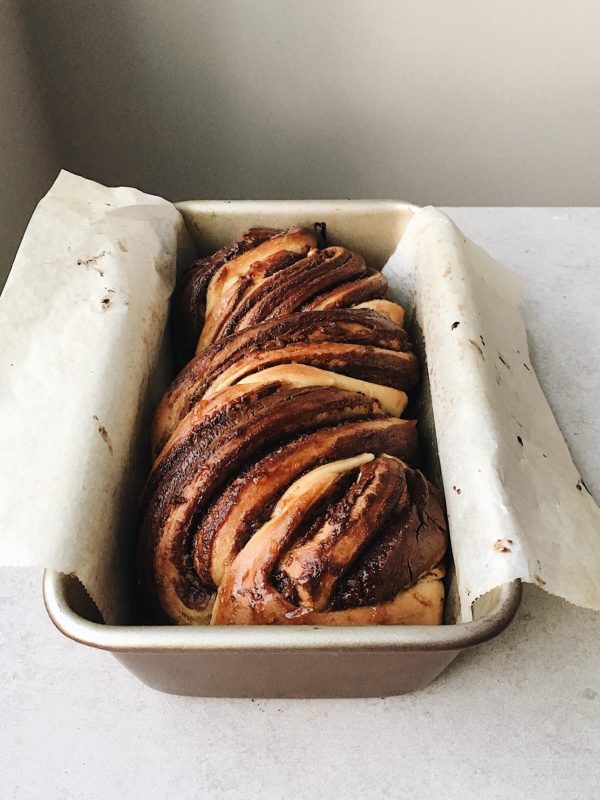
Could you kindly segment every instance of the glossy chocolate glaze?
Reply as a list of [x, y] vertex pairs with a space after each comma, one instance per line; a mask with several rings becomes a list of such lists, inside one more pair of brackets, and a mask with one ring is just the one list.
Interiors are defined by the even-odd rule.
[[[417, 517], [426, 515], [430, 502], [433, 519], [441, 512], [427, 484], [416, 486], [413, 493], [409, 486], [422, 478], [397, 459], [384, 454], [376, 458], [363, 454], [357, 458], [331, 463], [326, 467], [312, 471], [299, 480], [278, 503], [268, 520], [258, 529], [225, 571], [220, 581], [213, 617], [217, 624], [359, 624], [397, 621], [402, 615], [396, 604], [409, 603], [413, 623], [432, 618], [419, 607], [431, 609], [436, 620], [443, 590], [439, 583], [440, 550], [443, 556], [445, 543], [439, 541], [425, 553], [420, 553], [412, 537], [405, 540], [406, 555], [413, 571], [407, 579], [391, 571], [389, 558], [382, 570], [380, 561], [375, 561], [375, 569], [367, 577], [376, 582], [375, 592], [365, 597], [348, 593], [345, 578], [374, 563], [373, 554], [398, 508], [403, 508]], [[425, 537], [425, 522], [416, 538]]]
[[355, 481], [337, 502], [330, 505], [322, 518], [312, 525], [304, 540], [292, 547], [280, 562], [274, 577], [274, 584], [280, 586], [283, 595], [300, 605], [320, 611], [330, 607], [330, 597], [340, 579], [364, 548], [378, 533], [400, 498], [402, 467], [401, 462], [386, 456], [381, 456], [359, 468]]
[[274, 504], [290, 484], [312, 469], [328, 462], [346, 458], [364, 452], [379, 454], [385, 452], [410, 461], [415, 456], [417, 445], [416, 427], [413, 421], [384, 418], [379, 418], [358, 422], [348, 422], [304, 435], [264, 456], [241, 473], [208, 508], [197, 528], [195, 566], [208, 582], [212, 582], [211, 563], [215, 542], [220, 537], [226, 540], [224, 547], [227, 561], [231, 561], [256, 530], [268, 517]]
[[440, 496], [420, 472], [405, 468], [405, 484], [408, 488], [392, 514], [375, 540], [348, 570], [338, 585], [331, 601], [331, 608], [335, 610], [370, 605], [390, 600], [400, 591], [412, 585], [423, 575], [443, 561], [448, 541], [448, 536]]

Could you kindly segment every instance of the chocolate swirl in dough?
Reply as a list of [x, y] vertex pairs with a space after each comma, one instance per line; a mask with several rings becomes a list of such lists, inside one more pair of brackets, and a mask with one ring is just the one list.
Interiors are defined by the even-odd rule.
[[192, 339], [198, 338], [197, 352], [169, 387], [157, 410], [151, 435], [155, 462], [142, 499], [142, 528], [139, 548], [141, 585], [154, 619], [185, 624], [295, 624], [440, 623], [443, 600], [443, 562], [448, 538], [441, 497], [421, 473], [412, 467], [418, 451], [415, 421], [400, 419], [420, 370], [402, 325], [403, 309], [385, 299], [386, 279], [368, 267], [360, 256], [337, 246], [317, 251], [313, 235], [295, 227], [283, 233], [254, 228], [234, 245], [195, 263], [185, 276], [175, 303], [180, 352], [192, 353]]
[[220, 250], [208, 257], [196, 260], [186, 272], [176, 290], [173, 302], [173, 326], [176, 349], [181, 361], [186, 362], [193, 354], [205, 321], [208, 287], [213, 283], [217, 284], [224, 279], [224, 267], [231, 271], [238, 269], [242, 271], [255, 261], [262, 259], [282, 250], [303, 254], [316, 245], [315, 236], [295, 227], [284, 233], [267, 229], [255, 228], [246, 232], [240, 240]]
[[406, 332], [385, 315], [367, 308], [296, 313], [246, 329], [216, 342], [190, 361], [167, 390], [156, 412], [152, 434], [153, 454], [158, 455], [179, 422], [219, 381], [223, 383], [245, 379], [252, 374], [280, 364], [300, 363], [407, 391], [417, 383], [419, 371], [417, 360], [412, 353]]

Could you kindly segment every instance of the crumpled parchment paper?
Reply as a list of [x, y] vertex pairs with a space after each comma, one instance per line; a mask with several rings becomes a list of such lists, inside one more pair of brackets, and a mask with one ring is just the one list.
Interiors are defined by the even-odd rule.
[[518, 578], [536, 585], [579, 606], [600, 610], [600, 510], [585, 487], [531, 365], [525, 328], [518, 306], [523, 286], [521, 278], [502, 266], [462, 234], [447, 216], [432, 207], [416, 212], [392, 258], [384, 268], [393, 293], [416, 306], [417, 319], [424, 336], [432, 404], [463, 618], [469, 620], [472, 601], [495, 587]]
[[[129, 188], [109, 189], [63, 171], [33, 214], [0, 301], [0, 441], [0, 563], [7, 565], [37, 565], [77, 574], [109, 623], [128, 620], [131, 590], [136, 502], [147, 468], [147, 447], [139, 443], [139, 432], [150, 405], [149, 383], [160, 369], [160, 355], [178, 248], [186, 247], [184, 223], [172, 203]], [[158, 375], [157, 386], [165, 385]]]

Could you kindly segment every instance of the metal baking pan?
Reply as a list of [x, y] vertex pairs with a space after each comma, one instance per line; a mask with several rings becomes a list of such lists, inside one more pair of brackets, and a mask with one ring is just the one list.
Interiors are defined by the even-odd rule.
[[[349, 697], [397, 695], [424, 687], [445, 669], [461, 650], [480, 644], [499, 634], [512, 621], [521, 600], [520, 582], [504, 585], [473, 604], [473, 622], [457, 623], [456, 594], [450, 584], [443, 626], [368, 626], [354, 627], [264, 626], [200, 627], [105, 625], [77, 579], [47, 570], [42, 585], [48, 615], [63, 634], [84, 644], [112, 652], [121, 663], [146, 684], [158, 690], [181, 695], [232, 697]], [[328, 240], [362, 252], [370, 265], [381, 268], [395, 248], [417, 207], [396, 201], [345, 201], [189, 201], [177, 204], [200, 254], [206, 254], [237, 238], [242, 231], [253, 226], [285, 228], [297, 223], [310, 228], [315, 222], [327, 222]], [[419, 403], [420, 428], [430, 473], [435, 479], [435, 441], [425, 379]], [[413, 331], [418, 348], [418, 331]]]

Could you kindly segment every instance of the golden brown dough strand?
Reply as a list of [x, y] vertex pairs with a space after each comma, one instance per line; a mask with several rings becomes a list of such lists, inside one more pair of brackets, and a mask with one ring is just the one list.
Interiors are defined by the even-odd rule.
[[346, 421], [384, 417], [377, 404], [360, 394], [325, 388], [290, 389], [273, 384], [256, 388], [250, 385], [242, 395], [226, 398], [218, 409], [211, 406], [210, 413], [202, 406], [191, 411], [192, 421], [184, 419], [185, 433], [182, 437], [175, 431], [168, 451], [164, 453], [150, 477], [145, 493], [145, 511], [141, 537], [146, 593], [151, 602], [175, 621], [192, 622], [202, 618], [209, 592], [192, 568], [191, 553], [194, 546], [196, 521], [204, 508], [215, 496], [246, 464], [265, 450], [304, 432]]
[[[278, 362], [276, 352], [290, 345], [306, 344], [308, 353], [318, 353], [318, 346], [323, 343], [336, 343], [378, 348], [394, 352], [410, 352], [410, 346], [406, 332], [384, 315], [368, 309], [338, 309], [334, 310], [297, 313], [246, 329], [216, 342], [189, 362], [167, 390], [155, 414], [152, 432], [152, 452], [156, 457], [179, 422], [204, 395], [211, 385], [228, 369], [243, 359], [269, 351], [273, 356], [270, 366]], [[417, 364], [413, 356], [410, 366], [416, 376]]]
[[[408, 511], [414, 502], [404, 473], [413, 477], [415, 473], [397, 458], [364, 453], [357, 456], [326, 464], [301, 477], [281, 496], [270, 516], [225, 569], [212, 615], [213, 622], [223, 624], [338, 624], [401, 623], [410, 612], [420, 624], [440, 624], [443, 598], [442, 570], [436, 562], [422, 567], [418, 574], [383, 585], [379, 602], [368, 604], [354, 598], [333, 608], [330, 598], [350, 567], [361, 560], [366, 544], [377, 540], [380, 531], [397, 507]], [[436, 508], [430, 509], [429, 499], [420, 512], [424, 522], [419, 524], [424, 535], [423, 525], [435, 525]], [[419, 546], [414, 537], [409, 539], [412, 550]], [[344, 478], [355, 476], [350, 485], [344, 487]]]
[[336, 245], [317, 250], [313, 234], [293, 227], [284, 233], [252, 228], [240, 241], [193, 265], [173, 309], [183, 308], [184, 346], [199, 332], [197, 352], [166, 391], [155, 416], [152, 434], [154, 465], [144, 492], [139, 557], [141, 582], [154, 619], [182, 624], [440, 624], [443, 604], [443, 561], [448, 539], [441, 495], [412, 465], [418, 448], [415, 421], [400, 419], [420, 368], [403, 327], [404, 309], [384, 298], [388, 282], [357, 254]]

